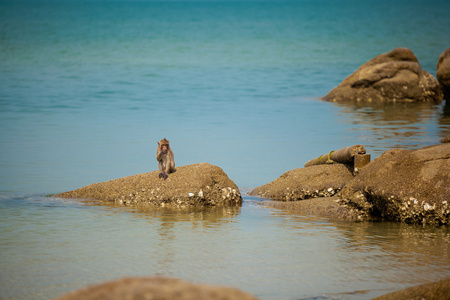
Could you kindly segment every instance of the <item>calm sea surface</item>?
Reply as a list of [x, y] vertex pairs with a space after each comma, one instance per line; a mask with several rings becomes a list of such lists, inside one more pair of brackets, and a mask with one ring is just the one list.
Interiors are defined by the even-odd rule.
[[450, 134], [450, 108], [444, 104], [404, 104], [377, 106], [338, 105], [317, 100], [369, 59], [398, 47], [411, 48], [423, 68], [435, 76], [438, 56], [450, 45], [450, 1], [420, 1], [348, 0], [250, 1], [0, 0], [0, 254], [0, 299], [47, 299], [86, 285], [124, 276], [145, 275], [166, 275], [196, 282], [235, 286], [264, 299], [367, 299], [406, 287], [450, 277], [450, 229], [386, 223], [341, 224], [312, 217], [291, 215], [262, 205], [265, 200], [245, 196], [242, 208], [223, 208], [192, 212], [140, 211], [136, 209], [98, 206], [94, 203], [44, 197], [49, 194], [75, 189], [96, 182], [156, 170], [155, 143], [165, 136], [171, 143], [178, 166], [206, 162], [220, 166], [243, 192], [273, 180], [286, 171], [301, 167], [308, 160], [330, 151], [356, 144], [363, 144], [373, 159], [390, 148], [412, 149], [434, 144], [442, 137]]

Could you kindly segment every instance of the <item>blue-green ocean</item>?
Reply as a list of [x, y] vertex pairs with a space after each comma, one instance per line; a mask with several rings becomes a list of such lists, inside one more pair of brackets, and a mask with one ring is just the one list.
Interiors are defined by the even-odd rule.
[[322, 154], [355, 144], [362, 144], [374, 158], [390, 148], [414, 149], [438, 143], [440, 138], [450, 134], [450, 110], [447, 104], [339, 105], [318, 100], [370, 58], [398, 47], [407, 47], [415, 53], [423, 69], [435, 75], [438, 57], [450, 44], [450, 2], [446, 0], [347, 0], [249, 1], [45, 0], [0, 0], [0, 299], [49, 299], [86, 285], [126, 276], [169, 276], [196, 282], [237, 287], [262, 299], [367, 299], [403, 288], [450, 277], [450, 229], [386, 223], [341, 224], [309, 216], [297, 216], [260, 205], [265, 200], [246, 196], [242, 208], [212, 209], [191, 213], [146, 212], [130, 209], [99, 206], [77, 200], [49, 198], [44, 195], [72, 190], [93, 183], [156, 170], [156, 142], [167, 137], [174, 152], [177, 166], [207, 162], [221, 167], [243, 192], [276, 179], [284, 172], [303, 166], [305, 162]]

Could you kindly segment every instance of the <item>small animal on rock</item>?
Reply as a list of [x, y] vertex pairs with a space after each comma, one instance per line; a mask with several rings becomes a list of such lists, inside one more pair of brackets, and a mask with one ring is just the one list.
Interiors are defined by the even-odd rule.
[[158, 165], [160, 171], [159, 176], [159, 178], [164, 178], [165, 181], [168, 177], [168, 174], [172, 173], [176, 171], [175, 166], [174, 156], [173, 152], [170, 147], [169, 142], [166, 138], [165, 138], [158, 142], [158, 144], [156, 156], [157, 161], [159, 162]]

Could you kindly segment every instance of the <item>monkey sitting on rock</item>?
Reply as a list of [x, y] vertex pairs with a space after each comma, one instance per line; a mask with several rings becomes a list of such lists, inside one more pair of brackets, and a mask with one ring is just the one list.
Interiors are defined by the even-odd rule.
[[158, 142], [158, 144], [156, 156], [157, 161], [159, 162], [158, 165], [160, 171], [159, 176], [159, 178], [164, 178], [165, 181], [168, 177], [168, 174], [172, 173], [176, 171], [175, 166], [174, 156], [173, 152], [170, 147], [169, 142], [166, 138], [165, 138]]

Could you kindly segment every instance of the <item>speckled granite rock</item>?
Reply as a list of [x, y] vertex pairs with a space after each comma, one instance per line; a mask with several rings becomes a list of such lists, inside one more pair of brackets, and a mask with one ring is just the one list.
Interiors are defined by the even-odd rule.
[[364, 167], [358, 175], [341, 190], [340, 198], [349, 205], [375, 215], [379, 215], [388, 220], [411, 223], [432, 224], [440, 225], [450, 223], [450, 144], [446, 143], [415, 150], [403, 150], [395, 149], [387, 151]]
[[171, 278], [147, 277], [130, 277], [87, 287], [83, 289], [65, 294], [56, 300], [102, 300], [106, 299], [111, 300], [139, 299], [144, 300], [207, 300], [211, 299], [226, 300], [254, 300], [258, 299], [251, 295], [236, 289], [228, 287], [196, 284]]
[[329, 164], [327, 165], [318, 165], [302, 168], [292, 170], [285, 173], [275, 180], [262, 186], [258, 187], [248, 194], [281, 201], [293, 201], [319, 197], [328, 197], [332, 196], [338, 191], [343, 188], [345, 184], [353, 178], [351, 168], [343, 164]]
[[177, 167], [177, 171], [170, 174], [167, 180], [158, 177], [159, 171], [152, 172], [125, 177], [105, 182], [95, 183], [76, 190], [62, 193], [54, 196], [56, 197], [93, 199], [111, 202], [124, 205], [132, 204], [139, 205], [149, 205], [179, 207], [216, 205], [240, 205], [243, 201], [239, 190], [233, 181], [231, 181], [221, 168], [207, 163], [199, 163], [199, 164]]
[[377, 56], [359, 67], [355, 72], [346, 78], [336, 87], [323, 97], [323, 100], [334, 102], [412, 102], [439, 102], [444, 99], [442, 89], [437, 80], [429, 73], [422, 69], [415, 55], [410, 49], [404, 48], [396, 48], [391, 51]]

